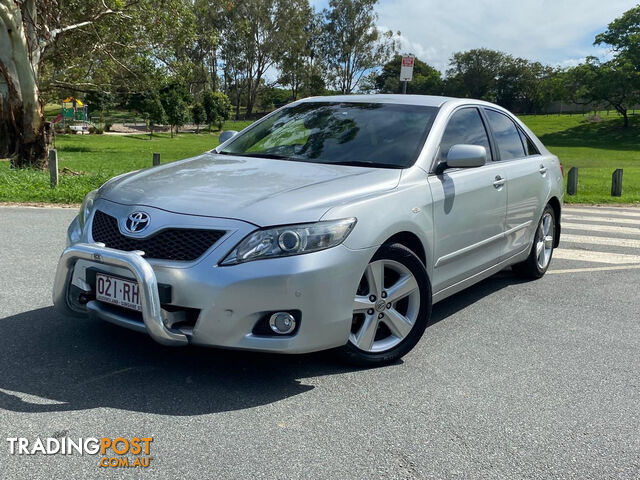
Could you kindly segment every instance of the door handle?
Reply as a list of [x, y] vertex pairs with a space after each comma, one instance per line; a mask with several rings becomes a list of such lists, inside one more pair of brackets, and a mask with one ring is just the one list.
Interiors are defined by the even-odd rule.
[[493, 185], [496, 189], [500, 189], [504, 184], [506, 180], [499, 175], [497, 175], [494, 180]]
[[541, 164], [539, 169], [539, 173], [543, 175], [547, 172], [547, 168], [542, 164]]

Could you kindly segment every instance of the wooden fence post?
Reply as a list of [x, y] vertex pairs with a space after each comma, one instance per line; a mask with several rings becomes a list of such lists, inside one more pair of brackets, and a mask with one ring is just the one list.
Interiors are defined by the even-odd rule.
[[160, 165], [160, 153], [153, 153], [153, 166], [156, 166]]
[[622, 196], [622, 189], [623, 169], [616, 169], [612, 175], [612, 179], [611, 196], [615, 196], [618, 197]]
[[568, 195], [576, 195], [578, 188], [578, 167], [573, 167], [568, 171], [567, 192]]
[[58, 186], [59, 179], [58, 174], [58, 164], [57, 149], [49, 149], [49, 162], [50, 180], [50, 184], [53, 189]]

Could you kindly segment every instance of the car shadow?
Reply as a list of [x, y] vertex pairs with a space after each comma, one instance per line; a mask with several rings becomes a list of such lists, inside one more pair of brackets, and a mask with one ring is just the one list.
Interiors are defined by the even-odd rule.
[[515, 276], [510, 268], [499, 272], [488, 278], [456, 294], [441, 301], [434, 305], [431, 320], [429, 324], [432, 325], [441, 321], [487, 296], [509, 286], [521, 283], [526, 283], [530, 280], [523, 279]]
[[[70, 411], [107, 407], [130, 411], [176, 416], [190, 416], [243, 409], [267, 404], [308, 392], [315, 387], [304, 383], [305, 378], [345, 373], [357, 370], [339, 362], [332, 351], [301, 355], [279, 355], [193, 347], [175, 348], [161, 346], [146, 336], [99, 321], [63, 317], [51, 306], [7, 317], [1, 320], [2, 332], [0, 339], [0, 408], [11, 411], [33, 413]], [[439, 322], [483, 297], [515, 282], [513, 275], [501, 273], [439, 303], [434, 307], [432, 323]]]

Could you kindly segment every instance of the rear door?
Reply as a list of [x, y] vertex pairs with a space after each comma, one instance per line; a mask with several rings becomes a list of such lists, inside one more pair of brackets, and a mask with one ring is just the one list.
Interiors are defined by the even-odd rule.
[[437, 162], [444, 161], [451, 146], [458, 144], [482, 145], [487, 149], [488, 161], [484, 167], [460, 169], [451, 168], [438, 175], [429, 175], [429, 181], [433, 199], [433, 213], [435, 229], [434, 250], [433, 291], [437, 293], [497, 263], [504, 253], [504, 235], [507, 199], [505, 165], [491, 161], [492, 155], [487, 129], [479, 109], [474, 106], [461, 108], [453, 112], [449, 119], [441, 140]]
[[497, 148], [497, 159], [504, 168], [508, 179], [507, 184], [506, 249], [506, 257], [513, 255], [528, 247], [547, 195], [547, 170], [542, 157], [533, 143], [516, 123], [508, 115], [490, 108], [485, 108], [485, 114]]

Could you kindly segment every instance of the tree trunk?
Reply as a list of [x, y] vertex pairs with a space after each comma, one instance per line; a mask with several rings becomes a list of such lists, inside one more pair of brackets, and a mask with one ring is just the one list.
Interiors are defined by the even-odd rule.
[[622, 109], [621, 109], [620, 113], [622, 114], [624, 121], [624, 126], [626, 129], [629, 125], [629, 123], [628, 112], [626, 108]]
[[250, 77], [248, 77], [247, 86], [247, 102], [245, 115], [245, 119], [250, 118], [250, 117], [252, 113], [254, 104], [253, 91], [253, 83]]
[[47, 149], [44, 128], [44, 119], [43, 110], [38, 100], [37, 73], [37, 65], [32, 65], [31, 60], [37, 61], [38, 56], [29, 51], [28, 41], [19, 4], [14, 2], [2, 2], [0, 10], [0, 157], [10, 157], [12, 167], [26, 167], [45, 168], [47, 164]]

